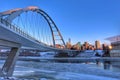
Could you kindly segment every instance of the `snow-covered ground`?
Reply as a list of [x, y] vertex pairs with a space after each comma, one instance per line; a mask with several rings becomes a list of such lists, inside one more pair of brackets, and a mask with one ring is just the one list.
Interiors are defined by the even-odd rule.
[[50, 57], [48, 58], [54, 57], [55, 53], [56, 52], [42, 52], [40, 53], [41, 57], [46, 57], [44, 58]]
[[103, 50], [86, 50], [82, 52], [81, 51], [79, 55], [76, 56], [78, 57], [95, 57], [96, 52], [97, 53], [101, 56], [104, 54]]

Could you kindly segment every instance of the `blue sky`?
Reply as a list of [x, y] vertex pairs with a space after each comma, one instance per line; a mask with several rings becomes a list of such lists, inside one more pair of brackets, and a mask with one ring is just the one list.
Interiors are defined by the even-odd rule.
[[1, 0], [0, 3], [0, 11], [3, 11], [16, 8], [23, 8], [29, 6], [37, 6], [42, 9], [49, 14], [50, 18], [51, 16], [52, 18], [60, 30], [66, 42], [68, 39], [70, 37], [73, 43], [77, 43], [79, 41], [83, 43], [85, 41], [87, 41], [91, 43], [94, 43], [95, 40], [99, 40], [103, 43], [107, 41], [103, 40], [108, 37], [109, 37], [120, 34], [120, 0]]

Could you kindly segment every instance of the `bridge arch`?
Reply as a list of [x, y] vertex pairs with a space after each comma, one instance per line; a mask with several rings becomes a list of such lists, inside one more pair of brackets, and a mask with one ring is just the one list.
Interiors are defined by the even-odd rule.
[[[33, 6], [29, 6], [31, 7], [24, 8], [20, 8], [7, 11], [0, 13], [0, 17], [1, 17], [7, 21], [9, 23], [13, 23], [16, 18], [20, 19], [18, 17], [24, 13], [25, 12], [34, 12], [41, 15], [46, 21], [49, 26], [51, 32], [52, 40], [53, 41], [52, 44], [54, 48], [56, 45], [57, 43], [58, 45], [57, 41], [61, 41], [63, 46], [65, 47], [65, 43], [61, 34], [58, 28], [55, 23], [52, 19], [46, 12], [42, 10], [37, 7]], [[38, 33], [37, 35], [39, 35]], [[38, 38], [37, 40], [39, 40]]]

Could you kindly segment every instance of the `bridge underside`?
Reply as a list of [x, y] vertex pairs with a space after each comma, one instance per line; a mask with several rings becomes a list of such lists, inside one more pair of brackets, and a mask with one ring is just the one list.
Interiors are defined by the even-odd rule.
[[0, 23], [0, 39], [2, 40], [6, 40], [12, 42], [14, 42], [22, 45], [22, 47], [26, 46], [25, 47], [30, 49], [30, 48], [35, 50], [46, 51], [50, 51], [55, 49], [51, 47], [46, 45], [46, 44], [41, 43], [34, 40], [32, 40], [21, 35], [14, 31], [9, 29], [9, 27], [7, 27], [4, 25]]

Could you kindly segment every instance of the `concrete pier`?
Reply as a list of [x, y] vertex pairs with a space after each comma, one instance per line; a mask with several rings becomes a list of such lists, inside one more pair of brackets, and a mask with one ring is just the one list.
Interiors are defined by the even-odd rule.
[[2, 46], [11, 47], [11, 51], [10, 52], [5, 60], [5, 62], [1, 70], [0, 71], [0, 77], [11, 77], [13, 74], [14, 69], [16, 61], [17, 61], [19, 55], [19, 51], [21, 47], [21, 45], [17, 43], [5, 40], [1, 40], [0, 38], [0, 45]]

